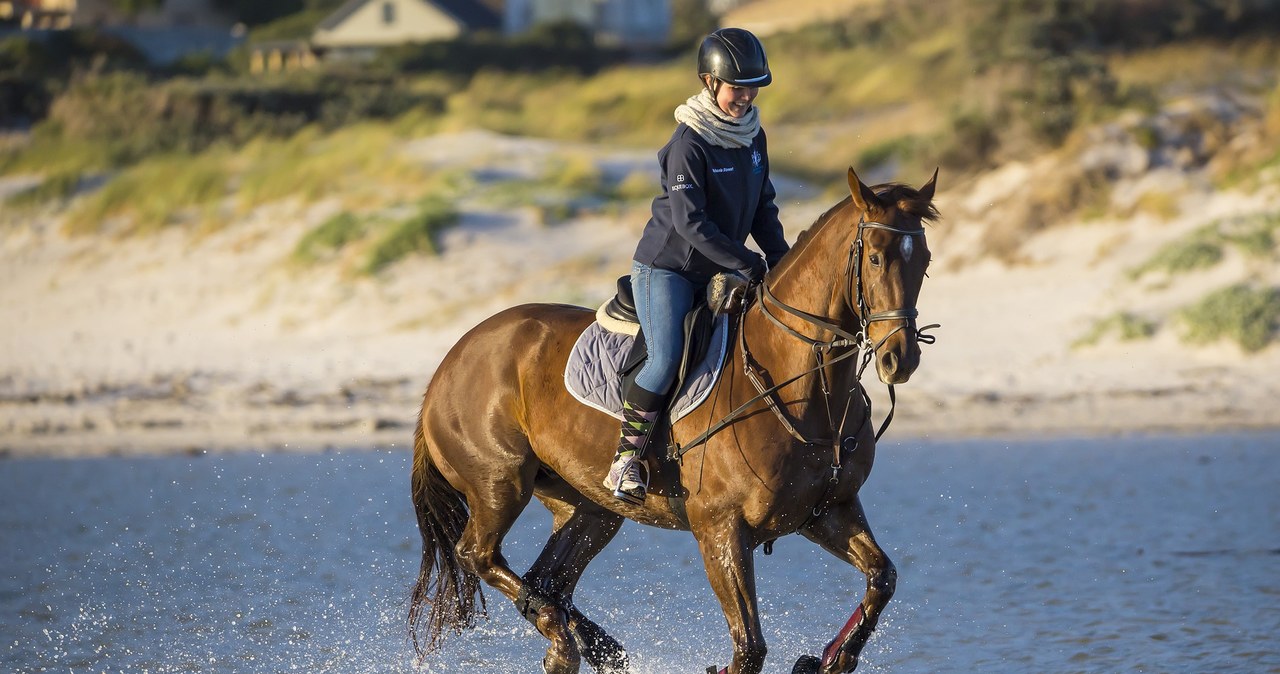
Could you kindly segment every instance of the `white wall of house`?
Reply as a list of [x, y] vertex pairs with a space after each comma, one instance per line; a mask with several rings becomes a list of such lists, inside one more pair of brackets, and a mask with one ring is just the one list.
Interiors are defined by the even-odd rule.
[[311, 40], [317, 47], [338, 48], [371, 47], [448, 39], [458, 36], [464, 29], [457, 20], [428, 2], [420, 0], [370, 0], [340, 24], [331, 30], [318, 29]]

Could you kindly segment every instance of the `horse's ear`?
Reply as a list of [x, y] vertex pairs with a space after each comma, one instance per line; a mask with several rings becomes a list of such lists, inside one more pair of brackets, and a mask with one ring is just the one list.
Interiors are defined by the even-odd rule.
[[935, 193], [938, 174], [938, 169], [935, 167], [935, 171], [930, 180], [918, 190], [920, 194], [926, 201], [932, 201]]
[[852, 167], [848, 168], [848, 184], [855, 205], [864, 212], [869, 212], [872, 205], [878, 205], [878, 200], [874, 192], [861, 181]]

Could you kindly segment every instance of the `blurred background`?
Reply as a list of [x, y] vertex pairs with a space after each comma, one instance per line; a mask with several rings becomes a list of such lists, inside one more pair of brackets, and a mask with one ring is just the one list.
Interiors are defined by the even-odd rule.
[[790, 239], [846, 194], [844, 168], [854, 166], [866, 181], [920, 184], [939, 166], [943, 220], [928, 233], [935, 263], [921, 299], [922, 321], [944, 324], [903, 396], [894, 430], [900, 437], [1273, 427], [1278, 370], [1280, 182], [1280, 0], [332, 0], [0, 0], [0, 451], [16, 455], [407, 446], [421, 392], [447, 349], [466, 329], [502, 307], [532, 300], [596, 306], [624, 272], [658, 184], [656, 153], [673, 129], [672, 109], [697, 90], [694, 61], [699, 39], [717, 26], [743, 26], [763, 37], [776, 79], [758, 98]]
[[[911, 382], [898, 387], [898, 409], [861, 498], [902, 579], [859, 672], [1280, 672], [1275, 603], [1280, 555], [1280, 413], [1280, 0], [0, 0], [0, 634], [0, 671], [283, 672], [524, 671], [536, 665], [546, 643], [492, 591], [489, 619], [419, 667], [404, 634], [404, 607], [421, 548], [407, 499], [411, 433], [424, 388], [452, 343], [489, 314], [526, 301], [598, 306], [625, 272], [659, 186], [656, 153], [674, 128], [673, 109], [697, 91], [696, 44], [716, 26], [745, 26], [763, 37], [776, 80], [758, 96], [789, 240], [847, 194], [847, 166], [868, 182], [923, 183], [939, 167], [939, 220], [926, 234], [933, 261], [919, 301], [921, 324], [941, 323]], [[628, 524], [585, 576], [575, 603], [626, 642], [639, 674], [691, 671], [728, 662], [730, 641], [689, 535]], [[757, 560], [770, 671], [787, 671], [798, 654], [819, 652], [864, 591], [860, 573], [792, 536]], [[525, 513], [503, 549], [517, 570], [528, 568], [551, 526], [544, 509]], [[888, 411], [883, 385], [867, 378], [877, 424]]]

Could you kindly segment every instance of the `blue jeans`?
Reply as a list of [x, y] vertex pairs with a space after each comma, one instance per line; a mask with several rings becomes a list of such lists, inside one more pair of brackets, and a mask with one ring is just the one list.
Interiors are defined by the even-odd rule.
[[683, 320], [693, 304], [695, 294], [699, 289], [694, 283], [676, 272], [654, 268], [639, 262], [633, 262], [632, 277], [633, 293], [640, 323], [645, 338], [648, 353], [646, 361], [635, 379], [636, 384], [649, 392], [661, 395], [667, 394], [678, 372], [684, 347]]

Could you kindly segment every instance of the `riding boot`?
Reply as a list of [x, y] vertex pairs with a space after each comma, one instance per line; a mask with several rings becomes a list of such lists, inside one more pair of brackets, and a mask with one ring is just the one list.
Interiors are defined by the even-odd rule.
[[615, 498], [637, 505], [642, 504], [647, 494], [648, 470], [643, 460], [644, 451], [648, 444], [656, 421], [664, 406], [665, 397], [636, 385], [631, 387], [624, 399], [619, 444], [610, 470], [604, 482], [606, 488], [613, 490]]

